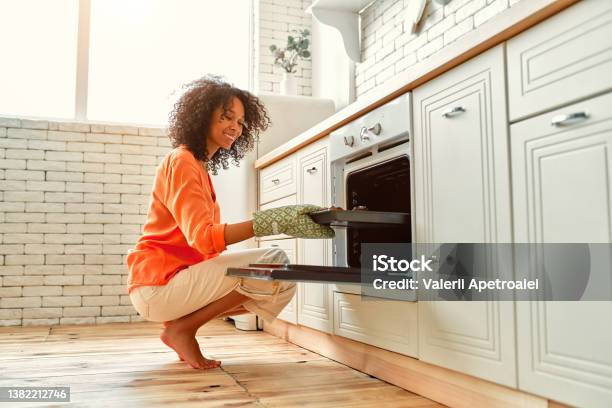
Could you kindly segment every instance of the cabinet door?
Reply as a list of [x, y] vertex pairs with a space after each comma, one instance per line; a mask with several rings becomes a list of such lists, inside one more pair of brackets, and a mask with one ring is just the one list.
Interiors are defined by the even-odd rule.
[[[612, 110], [612, 94], [608, 94], [518, 123], [511, 127], [511, 137], [515, 240], [519, 242], [612, 243]], [[612, 301], [556, 302], [524, 302], [517, 302], [517, 334], [519, 350], [519, 388], [566, 403], [583, 407], [610, 407], [612, 402]], [[551, 119], [556, 116], [587, 111], [589, 117], [585, 120], [560, 127], [551, 127]], [[588, 283], [587, 291], [595, 286], [612, 294], [612, 271], [606, 282]]]
[[[277, 240], [260, 241], [259, 246], [263, 248], [276, 247], [283, 249], [286, 253], [291, 263], [296, 263], [296, 239], [281, 239]], [[292, 299], [277, 317], [282, 320], [295, 324], [297, 324], [297, 300], [298, 294], [296, 290], [296, 293]]]
[[418, 357], [418, 350], [417, 322], [417, 303], [365, 297], [360, 295], [334, 292], [333, 296], [334, 312], [334, 334], [376, 346], [388, 350], [414, 357]]
[[[327, 159], [327, 147], [324, 146], [313, 152], [307, 151], [299, 158], [298, 172], [300, 194], [299, 201], [303, 203], [326, 206], [329, 200], [329, 173]], [[331, 292], [328, 284], [316, 283], [299, 283], [298, 288], [298, 323], [313, 328], [330, 333], [333, 329], [332, 322], [332, 309]], [[298, 239], [298, 263], [309, 265], [329, 265], [331, 250], [331, 240], [320, 240]]]
[[[415, 124], [414, 147], [416, 212], [415, 217], [415, 240], [420, 243], [499, 242], [511, 242], [511, 234], [506, 104], [504, 86], [503, 44], [479, 56], [420, 87], [414, 91], [414, 116]], [[492, 301], [419, 301], [419, 356], [421, 360], [510, 386], [516, 386], [514, 311], [512, 302]]]
[[262, 169], [259, 173], [259, 203], [264, 204], [292, 194], [296, 194], [296, 179], [295, 175], [296, 161], [296, 155], [291, 155], [269, 166]]
[[570, 7], [508, 41], [509, 108], [511, 121], [534, 115], [612, 89], [612, 0], [585, 0]]

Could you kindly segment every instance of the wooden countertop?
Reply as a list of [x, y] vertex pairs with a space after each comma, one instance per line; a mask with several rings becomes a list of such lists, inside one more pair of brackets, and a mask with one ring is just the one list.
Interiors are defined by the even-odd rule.
[[364, 98], [360, 99], [258, 159], [255, 163], [256, 170], [265, 167], [325, 136], [355, 119], [402, 94], [407, 92], [462, 63], [524, 31], [580, 0], [526, 0], [516, 4], [509, 9], [494, 17], [479, 27], [425, 60], [400, 73], [396, 77], [367, 94]]

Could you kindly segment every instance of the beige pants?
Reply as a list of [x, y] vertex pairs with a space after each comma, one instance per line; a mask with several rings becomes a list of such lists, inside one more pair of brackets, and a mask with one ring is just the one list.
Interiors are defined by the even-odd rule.
[[278, 248], [256, 248], [243, 250], [227, 251], [212, 259], [201, 262], [179, 272], [164, 286], [140, 286], [131, 291], [130, 298], [135, 308], [144, 319], [156, 322], [171, 321], [195, 311], [228, 294], [234, 290], [250, 298], [243, 306], [249, 311], [258, 315], [270, 323], [291, 300], [295, 292], [295, 283], [267, 281], [226, 276], [227, 267], [246, 266], [251, 263], [288, 263], [289, 261], [284, 251]]

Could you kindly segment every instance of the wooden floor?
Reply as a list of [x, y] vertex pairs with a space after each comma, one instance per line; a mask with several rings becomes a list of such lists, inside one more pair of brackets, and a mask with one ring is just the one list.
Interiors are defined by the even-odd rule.
[[[71, 386], [71, 403], [56, 403], [52, 406], [128, 406], [133, 407], [172, 406], [215, 407], [219, 406], [296, 407], [441, 407], [437, 403], [374, 378], [263, 332], [247, 332], [236, 330], [231, 323], [218, 320], [207, 325], [198, 332], [198, 339], [206, 356], [221, 360], [224, 364], [218, 369], [203, 371], [191, 369], [178, 360], [175, 353], [162, 344], [159, 339], [160, 325], [151, 323], [113, 324], [93, 326], [15, 327], [0, 328], [0, 386]], [[18, 407], [41, 406], [37, 404], [18, 403]]]

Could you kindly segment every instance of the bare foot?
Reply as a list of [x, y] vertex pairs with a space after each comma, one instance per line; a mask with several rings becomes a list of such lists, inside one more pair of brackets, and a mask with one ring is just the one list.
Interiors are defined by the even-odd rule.
[[216, 368], [221, 365], [221, 361], [206, 359], [201, 353], [198, 342], [195, 338], [195, 333], [193, 333], [182, 331], [178, 325], [170, 323], [168, 324], [164, 323], [165, 328], [159, 338], [169, 347], [176, 351], [180, 359], [186, 361], [191, 367], [198, 369], [205, 369]]
[[[166, 327], [172, 322], [169, 321], [165, 321], [164, 323], [163, 321], [163, 326]], [[177, 351], [177, 355], [180, 361], [184, 361], [184, 359]], [[162, 340], [168, 347], [173, 348], [166, 343], [165, 342], [162, 337]]]

